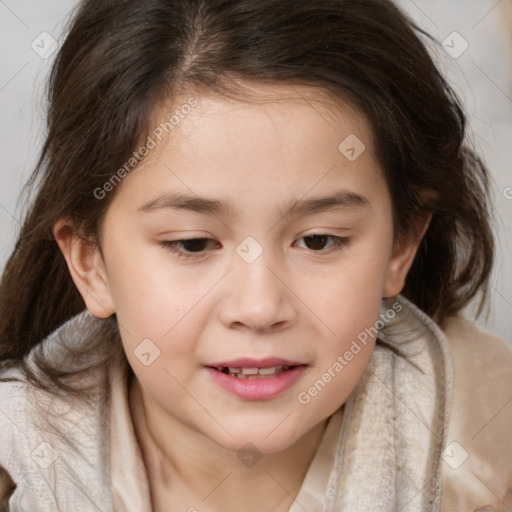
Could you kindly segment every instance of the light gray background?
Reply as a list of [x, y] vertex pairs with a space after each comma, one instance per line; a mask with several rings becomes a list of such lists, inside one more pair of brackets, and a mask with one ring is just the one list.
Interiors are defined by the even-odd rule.
[[[439, 41], [454, 48], [450, 51], [458, 53], [468, 44], [467, 50], [455, 58], [447, 53], [442, 46], [432, 50], [449, 80], [464, 101], [470, 122], [470, 134], [492, 172], [498, 249], [498, 260], [493, 277], [491, 311], [489, 320], [478, 319], [479, 325], [504, 337], [508, 342], [512, 342], [512, 273], [510, 253], [512, 244], [512, 0], [396, 0], [424, 28]], [[52, 48], [48, 33], [59, 43], [65, 33], [65, 22], [77, 0], [0, 0], [0, 113], [0, 152], [2, 156], [0, 198], [0, 270], [4, 267], [7, 258], [12, 250], [24, 205], [17, 201], [21, 188], [35, 165], [44, 135], [44, 83], [55, 53], [48, 58], [42, 58]]]

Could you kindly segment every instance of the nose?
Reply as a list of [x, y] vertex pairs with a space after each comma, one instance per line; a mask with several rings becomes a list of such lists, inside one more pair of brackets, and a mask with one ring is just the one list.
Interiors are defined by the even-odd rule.
[[220, 310], [220, 319], [227, 328], [244, 329], [258, 333], [277, 332], [290, 327], [295, 321], [297, 317], [297, 312], [294, 306], [294, 296], [292, 283], [287, 283], [284, 275], [273, 259], [272, 262], [266, 250], [258, 258], [250, 263], [237, 255], [233, 258], [234, 267], [226, 277], [224, 298]]

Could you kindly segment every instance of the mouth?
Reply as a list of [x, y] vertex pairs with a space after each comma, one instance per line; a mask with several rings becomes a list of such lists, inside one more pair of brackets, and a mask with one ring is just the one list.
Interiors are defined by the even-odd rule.
[[264, 367], [227, 367], [221, 366], [212, 368], [227, 375], [241, 379], [251, 379], [274, 378], [285, 372], [292, 370], [298, 366], [305, 366], [303, 365], [278, 365], [280, 366]]
[[243, 400], [267, 400], [278, 397], [293, 386], [302, 376], [308, 365], [274, 358], [270, 358], [264, 361], [241, 359], [234, 361], [219, 363], [205, 367], [212, 380], [225, 391]]

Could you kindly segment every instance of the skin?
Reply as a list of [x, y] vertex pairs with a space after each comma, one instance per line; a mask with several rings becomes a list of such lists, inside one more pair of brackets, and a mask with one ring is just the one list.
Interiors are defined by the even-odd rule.
[[[400, 293], [420, 241], [429, 223], [426, 218], [398, 248], [393, 243], [391, 200], [374, 149], [371, 131], [362, 115], [343, 102], [335, 108], [316, 88], [265, 85], [255, 89], [262, 102], [245, 103], [206, 93], [196, 96], [198, 104], [138, 168], [130, 173], [118, 187], [101, 226], [102, 254], [77, 236], [69, 219], [60, 219], [53, 232], [66, 259], [73, 279], [92, 314], [103, 319], [116, 312], [125, 353], [135, 375], [130, 387], [131, 414], [149, 475], [154, 510], [163, 510], [169, 502], [183, 509], [236, 511], [242, 502], [245, 510], [287, 511], [291, 506], [322, 437], [329, 417], [343, 405], [368, 365], [376, 339], [371, 340], [308, 404], [301, 404], [296, 396], [310, 387], [347, 350], [358, 334], [378, 321], [382, 297], [392, 297]], [[239, 399], [214, 383], [204, 365], [245, 356], [258, 358], [276, 356], [308, 364], [300, 379], [281, 396], [261, 401]], [[172, 191], [233, 202], [234, 211], [212, 215], [169, 208], [151, 212], [136, 211], [149, 201]], [[368, 206], [346, 207], [287, 218], [279, 212], [291, 201], [329, 195], [335, 190], [346, 190], [365, 196]], [[350, 161], [337, 148], [349, 134], [355, 134], [367, 147], [355, 161]], [[133, 352], [148, 337], [161, 352], [150, 366], [143, 365]], [[264, 455], [260, 461], [248, 469], [235, 455], [249, 441]], [[249, 264], [235, 250], [250, 235], [264, 252]], [[179, 256], [161, 243], [189, 238], [211, 237], [214, 242], [175, 248], [193, 257]], [[337, 250], [333, 239], [310, 240], [314, 233], [348, 238], [348, 242]]]

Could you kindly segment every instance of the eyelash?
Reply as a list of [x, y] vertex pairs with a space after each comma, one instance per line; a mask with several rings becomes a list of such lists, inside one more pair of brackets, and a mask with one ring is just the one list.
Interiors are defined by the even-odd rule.
[[[204, 251], [193, 253], [187, 253], [178, 248], [178, 246], [185, 242], [204, 240], [212, 241], [215, 239], [204, 237], [200, 237], [196, 238], [193, 238], [170, 241], [164, 241], [160, 242], [162, 246], [171, 252], [175, 253], [178, 257], [191, 258], [198, 258], [206, 256], [206, 251]], [[303, 239], [317, 237], [327, 237], [334, 240], [334, 244], [329, 249], [325, 250], [314, 251], [312, 252], [325, 253], [329, 253], [339, 251], [349, 245], [350, 239], [346, 237], [341, 237], [324, 233], [314, 233], [300, 238]]]

